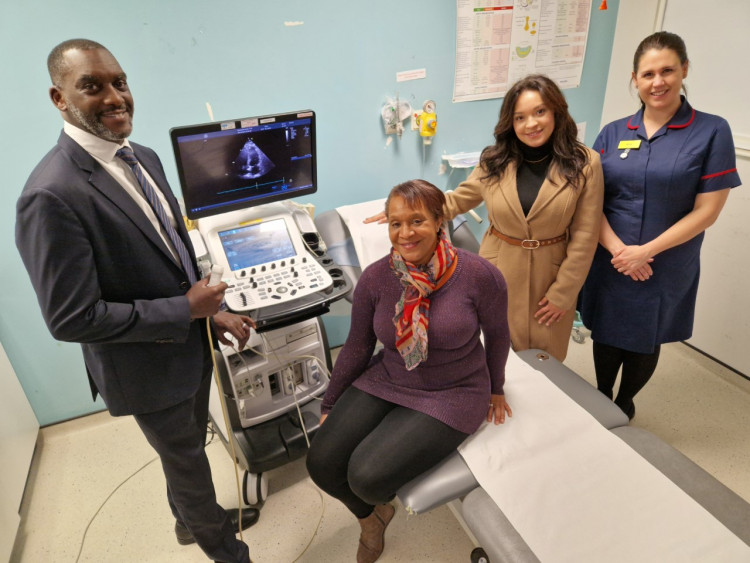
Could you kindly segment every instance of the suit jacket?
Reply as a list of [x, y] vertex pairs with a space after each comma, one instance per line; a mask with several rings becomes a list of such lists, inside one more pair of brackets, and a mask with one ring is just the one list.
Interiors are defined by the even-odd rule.
[[[603, 180], [600, 156], [589, 148], [589, 163], [585, 168], [586, 186], [580, 190], [564, 186], [563, 178], [552, 168], [527, 216], [522, 211], [516, 183], [516, 166], [510, 165], [500, 179], [484, 180], [485, 170], [479, 166], [454, 192], [447, 194], [446, 214], [450, 218], [475, 207], [482, 201], [486, 203], [490, 224], [507, 236], [519, 239], [549, 239], [567, 233], [568, 241], [531, 250], [506, 243], [488, 231], [483, 236], [479, 254], [497, 266], [505, 277], [508, 288], [509, 323], [513, 347], [517, 351], [533, 348], [545, 350], [560, 360], [565, 358], [575, 313], [577, 297], [588, 272], [597, 246], [603, 205]], [[564, 317], [551, 327], [539, 325], [534, 317], [539, 308], [538, 302], [545, 296], [555, 305], [568, 310]]]
[[[112, 415], [140, 414], [165, 409], [194, 395], [204, 374], [205, 322], [191, 322], [186, 293], [190, 286], [187, 276], [143, 212], [117, 181], [89, 154], [63, 132], [57, 143], [32, 172], [17, 203], [16, 243], [35, 290], [45, 321], [54, 339], [81, 343], [93, 395], [100, 393]], [[181, 218], [181, 213], [156, 153], [145, 147], [131, 143], [136, 156], [166, 197], [174, 217]], [[195, 259], [183, 222], [178, 220], [177, 230]]]

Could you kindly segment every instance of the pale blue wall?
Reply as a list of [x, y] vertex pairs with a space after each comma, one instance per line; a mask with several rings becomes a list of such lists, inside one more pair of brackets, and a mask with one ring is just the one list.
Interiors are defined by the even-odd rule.
[[[174, 190], [179, 190], [168, 135], [171, 126], [208, 121], [205, 103], [210, 101], [216, 120], [312, 107], [318, 116], [319, 193], [308, 199], [321, 210], [384, 196], [393, 184], [420, 176], [443, 188], [454, 187], [461, 175], [439, 176], [440, 154], [481, 149], [489, 143], [501, 100], [452, 104], [456, 3], [452, 0], [427, 0], [363, 2], [336, 0], [290, 0], [282, 2], [253, 0], [175, 1], [52, 0], [5, 3], [0, 20], [0, 58], [2, 66], [0, 157], [4, 176], [0, 199], [0, 256], [5, 267], [0, 295], [0, 338], [42, 426], [103, 408], [102, 402], [92, 403], [78, 345], [55, 342], [48, 334], [13, 241], [15, 201], [30, 171], [57, 139], [62, 122], [47, 96], [46, 55], [57, 42], [73, 37], [91, 38], [109, 47], [128, 74], [136, 105], [134, 141], [151, 146], [160, 154]], [[588, 121], [587, 142], [592, 143], [600, 117], [619, 0], [609, 0], [609, 11], [598, 11], [599, 1], [593, 1], [591, 27], [581, 88], [565, 91], [576, 121]], [[410, 132], [387, 148], [378, 112], [386, 97], [397, 92], [418, 108], [428, 97], [437, 101], [438, 135], [424, 156], [419, 138]], [[397, 71], [426, 68], [427, 79], [398, 84], [395, 79]], [[304, 21], [302, 26], [284, 27], [284, 21]]]

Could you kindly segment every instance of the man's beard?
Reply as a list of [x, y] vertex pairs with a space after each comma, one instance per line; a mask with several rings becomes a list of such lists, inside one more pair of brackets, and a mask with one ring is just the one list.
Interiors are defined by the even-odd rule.
[[81, 126], [90, 133], [100, 138], [114, 142], [118, 142], [128, 137], [131, 132], [116, 133], [106, 127], [99, 119], [96, 115], [89, 115], [84, 113], [76, 106], [70, 104], [67, 109], [76, 119]]

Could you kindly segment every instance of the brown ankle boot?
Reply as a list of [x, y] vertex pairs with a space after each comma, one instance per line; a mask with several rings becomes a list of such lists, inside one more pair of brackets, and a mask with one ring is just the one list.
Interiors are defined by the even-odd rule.
[[371, 514], [367, 517], [359, 520], [361, 528], [361, 533], [357, 557], [357, 563], [372, 563], [376, 561], [382, 553], [384, 548], [384, 536], [385, 530], [394, 515], [395, 509], [390, 503], [376, 506]]

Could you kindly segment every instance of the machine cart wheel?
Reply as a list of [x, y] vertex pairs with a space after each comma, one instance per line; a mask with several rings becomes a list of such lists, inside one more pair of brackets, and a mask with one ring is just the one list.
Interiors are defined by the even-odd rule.
[[471, 563], [491, 563], [485, 551], [480, 547], [478, 547], [471, 551]]
[[572, 332], [572, 337], [573, 341], [579, 344], [583, 344], [585, 341], [585, 335], [579, 330], [581, 329], [574, 328]]
[[584, 332], [585, 328], [581, 319], [580, 312], [576, 311], [575, 317], [573, 325], [572, 332], [571, 336], [574, 342], [581, 344], [585, 342], [586, 336]]
[[266, 500], [268, 493], [268, 478], [262, 473], [256, 474], [245, 471], [243, 479], [243, 499], [246, 505], [253, 506], [262, 505]]

